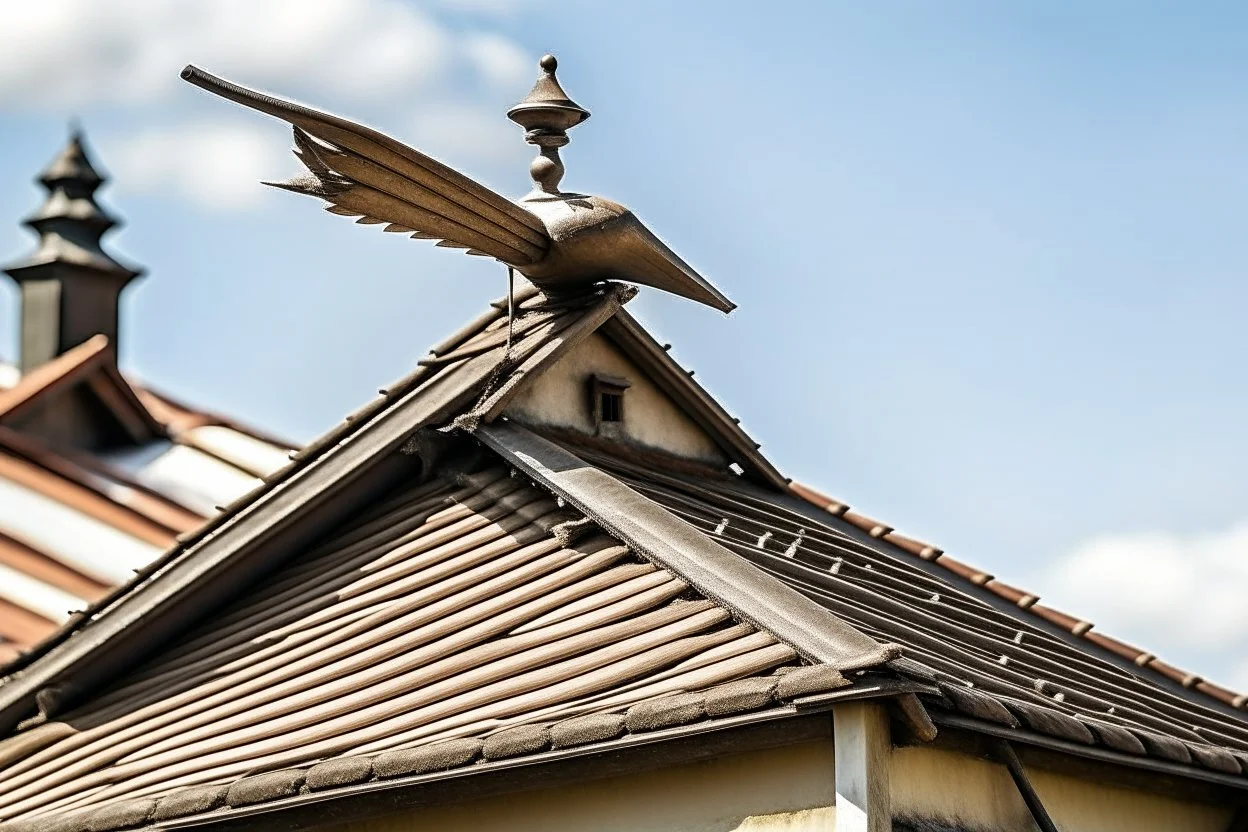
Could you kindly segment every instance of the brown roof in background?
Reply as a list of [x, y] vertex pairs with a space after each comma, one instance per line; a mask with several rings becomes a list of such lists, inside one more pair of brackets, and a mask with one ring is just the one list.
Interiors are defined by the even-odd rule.
[[[97, 336], [19, 378], [16, 386], [0, 390], [0, 481], [36, 499], [43, 498], [64, 508], [62, 515], [31, 519], [25, 507], [0, 505], [0, 564], [33, 580], [69, 594], [80, 608], [102, 597], [121, 577], [119, 570], [89, 575], [58, 545], [32, 535], [32, 528], [85, 518], [76, 547], [89, 550], [94, 530], [112, 529], [135, 541], [134, 554], [153, 556], [173, 545], [176, 536], [196, 528], [211, 514], [200, 501], [188, 505], [184, 493], [193, 492], [204, 465], [232, 472], [239, 485], [219, 502], [226, 502], [259, 482], [259, 478], [278, 466], [270, 460], [241, 460], [202, 440], [195, 428], [218, 427], [271, 448], [275, 459], [284, 457], [288, 447], [228, 419], [172, 402], [166, 397], [131, 383], [116, 370], [115, 357], [107, 337]], [[57, 398], [79, 386], [92, 390], [112, 412], [124, 411], [122, 418], [144, 427], [139, 435], [152, 436], [135, 449], [159, 455], [180, 446], [193, 449], [202, 464], [179, 482], [176, 469], [155, 479], [146, 475], [142, 466], [126, 471], [125, 463], [106, 454], [59, 446], [22, 429], [24, 414], [45, 406], [59, 407]], [[65, 619], [43, 616], [12, 592], [0, 609], [0, 667], [53, 632]]]

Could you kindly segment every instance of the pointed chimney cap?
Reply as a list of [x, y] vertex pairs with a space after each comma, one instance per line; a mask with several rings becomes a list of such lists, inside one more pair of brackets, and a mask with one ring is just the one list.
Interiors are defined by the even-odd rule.
[[539, 63], [542, 73], [529, 94], [520, 102], [508, 111], [507, 117], [526, 128], [529, 134], [526, 138], [532, 143], [532, 138], [539, 135], [550, 135], [563, 136], [567, 130], [589, 118], [590, 113], [570, 99], [556, 78], [557, 60], [553, 55], [547, 54], [540, 59]]
[[58, 182], [75, 181], [92, 190], [104, 182], [104, 178], [100, 175], [91, 162], [85, 151], [81, 129], [75, 126], [71, 129], [70, 140], [62, 150], [40, 174], [37, 180], [46, 187], [51, 188]]

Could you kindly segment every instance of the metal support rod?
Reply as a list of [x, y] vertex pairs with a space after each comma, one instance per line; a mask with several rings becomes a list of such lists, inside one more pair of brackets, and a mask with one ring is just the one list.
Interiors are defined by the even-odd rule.
[[512, 347], [514, 319], [514, 269], [509, 264], [508, 268], [508, 312], [507, 335], [505, 355], [509, 354]]
[[1031, 783], [1021, 761], [1008, 741], [1003, 739], [997, 739], [994, 744], [995, 755], [1007, 768], [1034, 821], [1042, 832], [1060, 832], [1052, 820]]

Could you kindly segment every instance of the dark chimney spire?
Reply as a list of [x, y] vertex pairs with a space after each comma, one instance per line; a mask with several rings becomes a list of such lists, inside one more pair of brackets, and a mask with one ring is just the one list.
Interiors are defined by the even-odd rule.
[[94, 168], [84, 149], [82, 132], [75, 128], [67, 145], [36, 180], [49, 192], [43, 205], [23, 222], [40, 236], [37, 251], [4, 269], [19, 284], [21, 292], [21, 325], [20, 370], [25, 373], [98, 334], [104, 334], [116, 349], [118, 326], [118, 299], [125, 286], [142, 272], [120, 263], [101, 248], [101, 236], [119, 223], [94, 201], [94, 192], [106, 181]]

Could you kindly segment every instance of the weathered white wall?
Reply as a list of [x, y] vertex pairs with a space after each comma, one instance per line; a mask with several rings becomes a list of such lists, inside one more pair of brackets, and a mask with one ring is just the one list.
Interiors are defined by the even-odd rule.
[[727, 465], [727, 460], [712, 439], [655, 385], [615, 346], [596, 332], [550, 367], [510, 404], [506, 412], [509, 417], [528, 424], [555, 426], [593, 435], [595, 430], [587, 385], [594, 373], [628, 379], [632, 385], [625, 394], [623, 438], [642, 446], [665, 451], [684, 457]]
[[[891, 780], [892, 810], [895, 817], [915, 817], [940, 820], [976, 832], [1034, 832], [1034, 824], [1005, 767], [981, 759], [926, 747], [897, 748], [892, 755]], [[1230, 820], [1231, 809], [1181, 801], [1142, 791], [1113, 787], [1031, 768], [1028, 773], [1039, 796], [1056, 824], [1065, 832], [1225, 832]]]
[[834, 779], [833, 746], [828, 742], [815, 742], [778, 749], [748, 753], [641, 774], [488, 799], [470, 804], [424, 809], [372, 821], [333, 827], [333, 832], [545, 832], [781, 832], [826, 832], [833, 828]]

